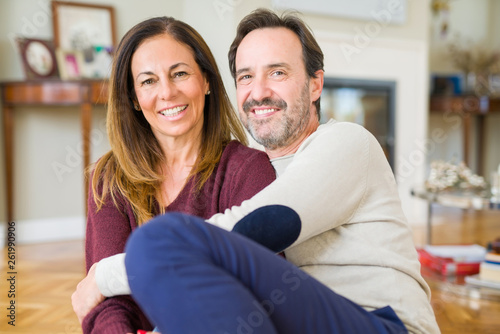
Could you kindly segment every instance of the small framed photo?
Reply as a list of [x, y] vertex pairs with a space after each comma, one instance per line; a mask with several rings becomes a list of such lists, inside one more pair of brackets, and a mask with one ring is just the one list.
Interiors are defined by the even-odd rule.
[[57, 59], [61, 80], [72, 80], [79, 79], [83, 78], [83, 62], [84, 62], [82, 53], [80, 51], [70, 50], [57, 49], [56, 53], [57, 55]]
[[37, 79], [58, 78], [58, 70], [56, 58], [54, 50], [54, 46], [52, 42], [48, 40], [34, 39], [18, 37], [16, 40], [21, 57], [26, 79], [30, 80]]
[[64, 50], [75, 50], [80, 52], [83, 56], [83, 64], [81, 70], [82, 77], [99, 79], [109, 77], [110, 67], [113, 51], [116, 44], [115, 19], [114, 8], [110, 6], [98, 5], [94, 5], [83, 3], [59, 1], [52, 1], [52, 6], [54, 37], [55, 47]]
[[459, 74], [455, 75], [449, 74], [451, 75], [436, 75], [431, 75], [430, 89], [431, 87], [431, 95], [436, 96], [458, 96], [462, 94], [463, 90], [462, 88], [463, 84], [463, 78]]

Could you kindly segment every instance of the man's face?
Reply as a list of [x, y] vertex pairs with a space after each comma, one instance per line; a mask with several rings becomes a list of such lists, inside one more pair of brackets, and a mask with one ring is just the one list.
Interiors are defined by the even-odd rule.
[[243, 39], [237, 50], [236, 59], [236, 80], [238, 108], [242, 122], [255, 140], [269, 150], [274, 150], [288, 146], [299, 140], [312, 124], [318, 122], [312, 104], [322, 93], [316, 82], [307, 75], [302, 54], [302, 46], [296, 34], [285, 28], [265, 28], [252, 31]]

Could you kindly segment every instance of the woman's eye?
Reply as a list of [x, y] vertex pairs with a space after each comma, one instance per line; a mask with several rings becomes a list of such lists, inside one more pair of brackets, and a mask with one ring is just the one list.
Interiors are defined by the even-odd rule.
[[154, 82], [153, 79], [147, 79], [141, 82], [143, 83], [140, 84], [145, 85], [149, 85], [153, 83]]
[[184, 71], [179, 71], [181, 72], [175, 72], [174, 75], [175, 78], [178, 78], [186, 76], [188, 73]]

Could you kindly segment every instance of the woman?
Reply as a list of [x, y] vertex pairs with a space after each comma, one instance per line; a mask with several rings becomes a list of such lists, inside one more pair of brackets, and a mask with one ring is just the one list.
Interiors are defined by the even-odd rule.
[[[88, 271], [95, 262], [111, 255], [123, 252], [126, 240], [133, 230], [155, 216], [167, 212], [178, 211], [198, 216], [206, 219], [249, 198], [261, 190], [276, 177], [265, 153], [245, 147], [246, 139], [244, 132], [234, 113], [224, 87], [214, 58], [201, 36], [190, 26], [173, 18], [159, 17], [140, 22], [124, 36], [116, 51], [110, 81], [110, 92], [107, 124], [111, 150], [97, 162], [93, 172], [89, 199], [86, 244], [86, 264]], [[124, 333], [153, 328], [132, 299], [123, 296], [106, 299], [81, 321], [84, 333]], [[231, 142], [231, 135], [240, 141]]]

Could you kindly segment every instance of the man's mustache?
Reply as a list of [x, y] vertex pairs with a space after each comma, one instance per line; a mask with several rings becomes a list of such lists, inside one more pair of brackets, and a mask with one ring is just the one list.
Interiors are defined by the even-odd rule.
[[251, 99], [244, 102], [242, 106], [243, 110], [247, 113], [249, 112], [252, 107], [266, 106], [276, 108], [282, 109], [286, 109], [287, 108], [287, 104], [284, 100], [278, 99], [275, 100], [270, 98], [265, 98], [260, 101], [255, 100]]

